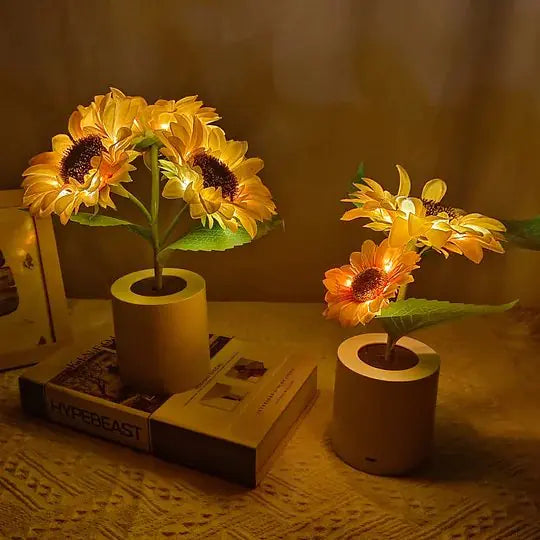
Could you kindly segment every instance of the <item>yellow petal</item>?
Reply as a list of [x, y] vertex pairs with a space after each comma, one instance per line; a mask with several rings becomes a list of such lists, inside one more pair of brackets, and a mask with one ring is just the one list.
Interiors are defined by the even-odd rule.
[[477, 264], [480, 263], [483, 257], [483, 253], [482, 248], [480, 244], [476, 239], [472, 238], [465, 238], [456, 243], [462, 251], [464, 256]]
[[425, 234], [426, 238], [427, 238], [430, 245], [436, 248], [440, 248], [446, 244], [451, 235], [451, 231], [445, 231], [437, 229], [429, 229]]
[[238, 212], [236, 217], [237, 217], [241, 224], [248, 233], [252, 239], [256, 236], [257, 232], [257, 227], [255, 221], [244, 213], [242, 212]]
[[244, 156], [247, 151], [248, 147], [247, 142], [243, 141], [228, 141], [225, 149], [222, 154], [222, 159], [228, 166], [232, 170], [238, 165], [240, 161]]
[[366, 217], [365, 214], [364, 210], [361, 208], [355, 208], [345, 212], [341, 218], [341, 220], [345, 221], [349, 221], [360, 217]]
[[400, 247], [406, 245], [410, 239], [410, 236], [408, 230], [408, 221], [400, 217], [397, 217], [392, 225], [390, 232], [389, 238], [389, 242], [390, 246], [395, 247]]
[[408, 197], [410, 192], [411, 184], [410, 178], [407, 172], [401, 165], [397, 164], [396, 166], [398, 170], [399, 174], [400, 181], [398, 193], [398, 196], [403, 196]]
[[436, 202], [440, 202], [444, 196], [447, 190], [447, 186], [445, 182], [441, 179], [432, 179], [425, 184], [422, 193], [422, 199]]
[[236, 168], [232, 169], [232, 171], [240, 180], [244, 177], [248, 177], [256, 174], [263, 168], [264, 164], [263, 160], [259, 158], [249, 158], [239, 164]]
[[430, 223], [423, 218], [419, 217], [415, 213], [410, 213], [408, 217], [408, 232], [411, 237], [416, 237], [421, 235], [425, 233], [430, 227]]
[[65, 152], [69, 147], [73, 145], [73, 142], [69, 136], [65, 134], [58, 134], [52, 138], [52, 145], [53, 151], [61, 153]]
[[163, 197], [169, 199], [174, 199], [181, 198], [184, 193], [184, 189], [182, 188], [182, 184], [178, 178], [174, 178], [169, 180], [164, 187], [162, 194]]

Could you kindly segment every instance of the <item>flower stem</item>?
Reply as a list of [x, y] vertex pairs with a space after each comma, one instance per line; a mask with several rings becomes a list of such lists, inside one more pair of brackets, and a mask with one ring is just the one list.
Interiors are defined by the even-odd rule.
[[150, 210], [151, 220], [150, 222], [151, 226], [153, 251], [154, 265], [155, 289], [159, 291], [163, 286], [163, 268], [159, 259], [160, 246], [159, 235], [159, 225], [158, 221], [159, 213], [160, 185], [160, 176], [158, 160], [159, 154], [159, 147], [155, 144], [150, 147], [151, 159], [151, 172], [152, 176], [151, 191], [151, 212]]
[[408, 285], [408, 283], [405, 283], [399, 287], [397, 298], [397, 301], [404, 300], [406, 297], [406, 293]]
[[186, 203], [179, 211], [175, 217], [174, 217], [166, 231], [163, 238], [162, 242], [162, 246], [166, 244], [166, 243], [180, 219], [185, 210], [190, 206]]
[[387, 365], [391, 364], [393, 357], [393, 350], [396, 343], [396, 341], [389, 333], [387, 336], [387, 340], [385, 350], [385, 356], [384, 360]]

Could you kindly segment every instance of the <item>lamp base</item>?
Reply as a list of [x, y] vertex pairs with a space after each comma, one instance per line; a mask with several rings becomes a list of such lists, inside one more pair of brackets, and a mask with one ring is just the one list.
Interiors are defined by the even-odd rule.
[[337, 455], [354, 468], [376, 475], [401, 475], [416, 467], [428, 457], [431, 451], [440, 362], [439, 356], [428, 346], [414, 339], [405, 337], [399, 340], [399, 345], [407, 350], [408, 362], [401, 366], [389, 365], [387, 369], [381, 369], [379, 360], [367, 357], [366, 350], [377, 344], [386, 344], [386, 334], [365, 334], [345, 340], [339, 347], [334, 394], [334, 405], [332, 429], [332, 444]]

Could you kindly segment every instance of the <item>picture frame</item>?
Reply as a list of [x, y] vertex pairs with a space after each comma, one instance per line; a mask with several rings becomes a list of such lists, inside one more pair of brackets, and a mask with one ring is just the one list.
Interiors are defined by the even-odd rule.
[[71, 334], [66, 300], [52, 221], [49, 217], [36, 219], [28, 212], [21, 209], [23, 191], [19, 189], [0, 191], [0, 371], [37, 363], [53, 350], [71, 341]]

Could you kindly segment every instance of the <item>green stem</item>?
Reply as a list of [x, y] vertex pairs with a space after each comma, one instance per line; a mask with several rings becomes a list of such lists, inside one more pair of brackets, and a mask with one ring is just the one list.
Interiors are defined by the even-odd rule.
[[159, 155], [159, 147], [155, 144], [150, 147], [151, 159], [151, 171], [152, 175], [151, 194], [151, 227], [154, 262], [155, 289], [159, 291], [163, 286], [163, 275], [162, 277], [163, 268], [159, 259], [160, 246], [159, 235], [159, 225], [158, 221], [159, 213], [160, 189], [160, 176], [158, 159]]
[[173, 219], [170, 224], [165, 233], [162, 242], [162, 246], [165, 245], [170, 236], [174, 230], [184, 212], [188, 207], [189, 206], [186, 202], [184, 205]]
[[408, 285], [407, 283], [402, 285], [399, 288], [397, 297], [397, 301], [404, 300], [406, 297], [406, 293]]
[[396, 340], [389, 334], [388, 333], [385, 351], [385, 364], [391, 364], [393, 355], [393, 350], [396, 343]]

